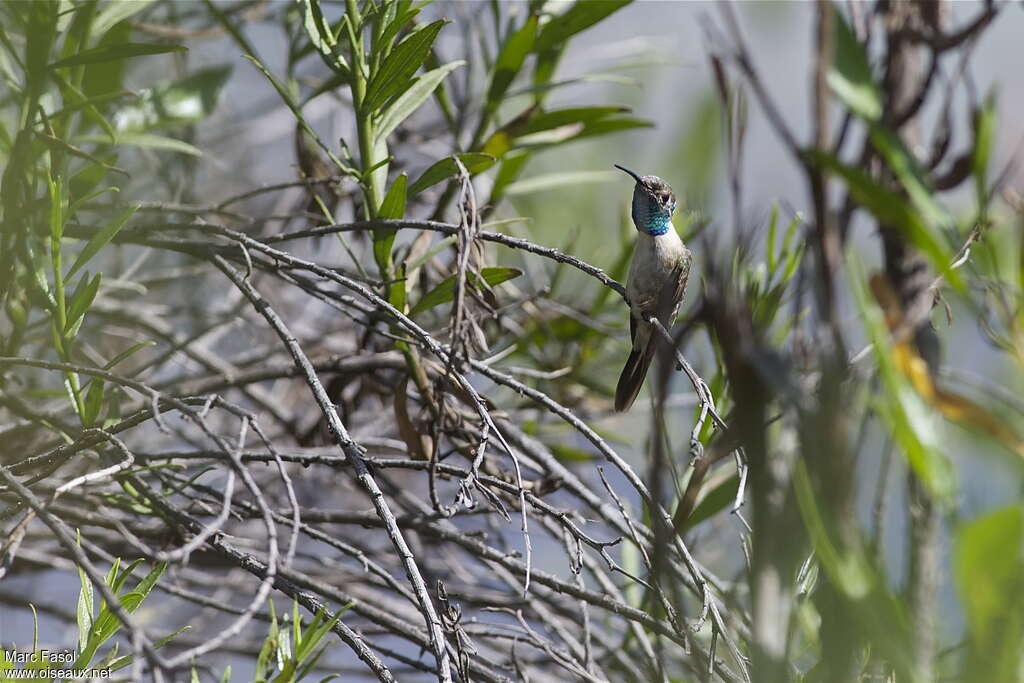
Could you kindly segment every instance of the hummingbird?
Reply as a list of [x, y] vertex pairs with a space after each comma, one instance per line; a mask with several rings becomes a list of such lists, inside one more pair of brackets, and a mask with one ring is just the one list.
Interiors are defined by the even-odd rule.
[[639, 234], [627, 278], [626, 295], [630, 311], [630, 330], [632, 349], [618, 381], [614, 403], [616, 411], [627, 411], [636, 399], [655, 353], [658, 341], [653, 326], [644, 316], [653, 316], [668, 330], [673, 325], [684, 297], [693, 256], [672, 225], [671, 219], [676, 207], [676, 198], [668, 183], [654, 175], [641, 176], [619, 164], [613, 165], [635, 179], [631, 210], [632, 221]]

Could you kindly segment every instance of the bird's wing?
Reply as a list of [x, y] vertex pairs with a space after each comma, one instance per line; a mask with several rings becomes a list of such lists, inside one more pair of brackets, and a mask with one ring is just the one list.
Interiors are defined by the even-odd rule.
[[672, 277], [667, 280], [659, 295], [656, 310], [657, 317], [667, 331], [671, 329], [684, 298], [692, 261], [692, 253], [686, 249], [672, 273]]

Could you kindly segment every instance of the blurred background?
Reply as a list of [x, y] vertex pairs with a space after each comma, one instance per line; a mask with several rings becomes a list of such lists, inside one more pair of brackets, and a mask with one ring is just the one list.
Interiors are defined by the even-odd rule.
[[[719, 2], [637, 1], [574, 36], [560, 63], [544, 108], [621, 105], [638, 126], [555, 145], [543, 139], [484, 219], [484, 228], [559, 249], [622, 280], [634, 231], [628, 215], [633, 183], [613, 163], [667, 180], [681, 200], [675, 221], [696, 257], [680, 319], [685, 356], [708, 382], [723, 372], [722, 351], [708, 330], [703, 289], [709, 263], [723, 271], [738, 252], [751, 273], [763, 269], [770, 222], [805, 224], [815, 214], [806, 171], [780, 140], [755, 96], [745, 92], [746, 126], [737, 178], [742, 190], [740, 204], [731, 190], [723, 110], [709, 54], [721, 54], [729, 43]], [[239, 40], [216, 26], [205, 3], [179, 2], [133, 19], [134, 39], [180, 41], [188, 53], [132, 61], [123, 86], [137, 91], [211, 67], [231, 70], [210, 114], [185, 126], [180, 137], [200, 152], [166, 164], [166, 149], [127, 150], [117, 163], [132, 170], [118, 199], [173, 214], [176, 206], [208, 207], [301, 176], [296, 153], [296, 117], [260, 71], [242, 56]], [[521, 269], [524, 274], [498, 289], [505, 305], [550, 297], [565, 317], [562, 331], [507, 361], [549, 378], [539, 385], [581, 414], [646, 480], [658, 438], [664, 438], [678, 478], [687, 478], [686, 453], [698, 400], [685, 374], [670, 374], [664, 413], [644, 394], [629, 414], [611, 413], [604, 392], [613, 387], [628, 349], [627, 308], [616, 296], [592, 304], [578, 330], [568, 309], [583, 309], [605, 295], [590, 277], [509, 251], [498, 251], [493, 264]], [[816, 3], [771, 1], [732, 3], [758, 72], [787, 124], [803, 144], [811, 145]], [[939, 524], [939, 553], [949, 559], [959, 524], [1019, 501], [1024, 490], [1020, 458], [1000, 443], [934, 418], [928, 438], [954, 466], [956, 491]], [[877, 526], [881, 499], [886, 499], [877, 559], [884, 581], [895, 594], [907, 588], [910, 533], [905, 481], [908, 468], [884, 427], [872, 422], [859, 433], [853, 465], [854, 513], [865, 530]], [[1010, 164], [1002, 186], [1024, 194], [1024, 172], [1015, 164], [1024, 144], [1024, 89], [1018, 56], [1024, 21], [1020, 4], [1005, 5], [972, 48], [967, 80], [977, 96], [995, 93], [997, 121], [989, 166], [993, 177]], [[1024, 363], [1012, 354], [996, 353], [980, 322], [986, 303], [970, 289], [946, 294], [952, 323], [940, 307], [931, 315], [942, 344], [943, 368], [951, 382], [981, 395], [1001, 393], [1006, 401], [995, 412], [1012, 430], [1024, 431], [1024, 414], [1010, 409], [1024, 392]], [[497, 20], [519, 26], [537, 3], [437, 2], [425, 7], [418, 20], [451, 19], [433, 47], [437, 62], [468, 61], [448, 78], [455, 102], [482, 103], [479, 94], [495, 49], [484, 38]], [[289, 64], [284, 3], [219, 3], [271, 74], [290, 73], [305, 92], [331, 75], [317, 58]], [[751, 536], [726, 499], [685, 534], [703, 566], [728, 580], [740, 596]], [[396, 131], [389, 185], [400, 171], [412, 179], [457, 147], [433, 98]], [[345, 332], [332, 302], [279, 295], [294, 333], [322, 354], [355, 354], [367, 338]], [[515, 415], [591, 483], [601, 454], [585, 438], [567, 431], [545, 433], [544, 412], [521, 407], [513, 390], [477, 376], [474, 386]], [[227, 320], [242, 297], [224, 295], [225, 279], [183, 278], [142, 298], [148, 308], [197, 313], [197, 328], [212, 300]], [[307, 188], [297, 186], [241, 198], [230, 207], [256, 219], [243, 230], [260, 239], [303, 227], [303, 221], [266, 219], [296, 213], [307, 201]], [[303, 107], [304, 118], [332, 150], [342, 137], [354, 151], [357, 126], [347, 89], [339, 88]], [[80, 587], [73, 573], [42, 572], [9, 576], [0, 586], [9, 604], [45, 596], [54, 604], [73, 605]], [[353, 239], [353, 252], [329, 235], [289, 244], [289, 252], [343, 272], [373, 268], [372, 242]], [[959, 647], [969, 630], [952, 563], [943, 561], [938, 584], [938, 649]], [[932, 132], [949, 109], [953, 140], [967, 145], [973, 130], [968, 89], [958, 89], [950, 102], [930, 96], [918, 116], [922, 130]], [[1005, 226], [974, 247], [970, 268], [987, 269], [1019, 248], [1020, 219], [1003, 203], [991, 212]], [[351, 399], [355, 440], [395, 437], [393, 415], [369, 399]], [[884, 263], [875, 221], [864, 211], [854, 214], [848, 245], [870, 273]], [[863, 313], [840, 275], [839, 313], [851, 355], [871, 341], [861, 324]], [[242, 324], [240, 316], [216, 343], [220, 353], [245, 357], [267, 339]], [[440, 183], [406, 206], [405, 218], [457, 221], [454, 208], [432, 217], [433, 204], [455, 185]], [[0, 641], [24, 643], [34, 621], [31, 611], [0, 609]], [[495, 128], [510, 122], [536, 94], [521, 80], [513, 82], [495, 115]], [[962, 227], [976, 210], [973, 186], [967, 182], [938, 200]], [[557, 538], [538, 539], [533, 564], [542, 571], [566, 574]], [[330, 473], [296, 469], [297, 488], [312, 501], [334, 482]], [[270, 384], [285, 413], [309, 404], [304, 386]], [[214, 671], [232, 664], [238, 681], [255, 669], [247, 654], [222, 651], [210, 663]], [[154, 383], [182, 378], [193, 361], [180, 359], [140, 375]], [[953, 2], [949, 26], [960, 26], [986, 9], [983, 3]], [[41, 611], [40, 632], [73, 635], [74, 626]], [[848, 393], [851, 406], [871, 405], [877, 378]], [[361, 218], [361, 203], [342, 201], [333, 217], [338, 224]], [[787, 326], [804, 314], [788, 290], [778, 318]], [[494, 169], [473, 178], [477, 199], [493, 196]], [[504, 526], [499, 545], [524, 552], [516, 524]], [[954, 74], [962, 54], [957, 49], [941, 56], [943, 84]], [[353, 178], [341, 178], [338, 191], [348, 200], [362, 192]], [[113, 257], [109, 267], [123, 274], [133, 260], [128, 250]], [[326, 662], [359, 666], [350, 653], [333, 649]], [[162, 254], [144, 267], [173, 270], [175, 259]], [[572, 3], [553, 0], [542, 9], [553, 16], [568, 11]], [[322, 2], [329, 22], [342, 15], [344, 3]], [[401, 231], [395, 246], [410, 250], [418, 231]], [[518, 320], [526, 336], [556, 334], [528, 327], [529, 313]], [[572, 379], [557, 387], [557, 371], [572, 362]], [[870, 12], [869, 3], [838, 3], [839, 10]], [[835, 124], [847, 109], [835, 99], [829, 103]], [[619, 473], [607, 473], [614, 489], [628, 486]], [[634, 491], [624, 496], [631, 510], [643, 507]], [[393, 646], [410, 658], [419, 656], [407, 642]], [[317, 420], [306, 417], [300, 427], [315, 431]], [[868, 53], [883, 48], [879, 30]], [[810, 238], [800, 229], [792, 247]], [[826, 453], [837, 445], [825, 440], [818, 447]], [[839, 202], [841, 188], [834, 182], [832, 200]], [[659, 419], [665, 434], [651, 436]], [[614, 552], [626, 564], [628, 551]]]

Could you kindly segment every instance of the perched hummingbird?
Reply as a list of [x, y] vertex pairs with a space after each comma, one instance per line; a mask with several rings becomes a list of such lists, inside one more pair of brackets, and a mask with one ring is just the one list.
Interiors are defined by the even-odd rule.
[[630, 408], [639, 392], [657, 348], [658, 338], [651, 323], [645, 322], [644, 314], [653, 314], [667, 330], [673, 325], [684, 296], [693, 256], [680, 238], [671, 222], [671, 218], [676, 208], [676, 198], [669, 185], [657, 176], [642, 176], [615, 163], [615, 167], [631, 175], [635, 181], [631, 212], [633, 222], [639, 234], [627, 278], [626, 293], [630, 310], [630, 327], [632, 350], [618, 381], [615, 399], [615, 410], [624, 411]]

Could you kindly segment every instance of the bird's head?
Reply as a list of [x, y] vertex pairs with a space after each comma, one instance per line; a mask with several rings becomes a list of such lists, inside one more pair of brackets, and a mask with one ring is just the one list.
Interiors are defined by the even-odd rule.
[[634, 178], [635, 184], [632, 202], [632, 219], [638, 231], [655, 236], [666, 233], [671, 227], [671, 218], [676, 208], [676, 198], [670, 186], [663, 180], [655, 175], [641, 176], [634, 172], [615, 163], [616, 168], [620, 169]]

